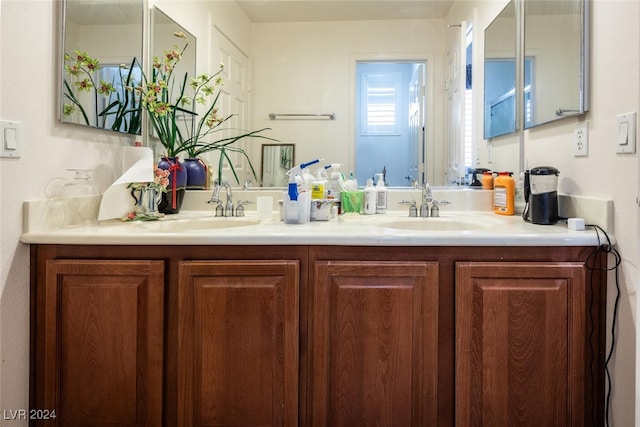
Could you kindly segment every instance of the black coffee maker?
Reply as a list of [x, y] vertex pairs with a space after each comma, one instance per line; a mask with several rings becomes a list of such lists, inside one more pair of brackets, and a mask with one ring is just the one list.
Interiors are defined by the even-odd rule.
[[559, 171], [555, 168], [547, 166], [533, 168], [525, 172], [524, 189], [524, 196], [526, 205], [523, 215], [524, 220], [536, 224], [549, 225], [557, 223], [559, 219], [558, 210], [558, 197], [557, 192]]
[[482, 184], [481, 179], [484, 172], [492, 171], [490, 169], [484, 168], [468, 168], [467, 171], [467, 176], [466, 180], [469, 187], [477, 189], [482, 189]]

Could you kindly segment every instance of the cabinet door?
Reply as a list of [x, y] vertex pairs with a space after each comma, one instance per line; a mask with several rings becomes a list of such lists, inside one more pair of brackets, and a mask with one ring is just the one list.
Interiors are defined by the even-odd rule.
[[587, 347], [585, 329], [586, 308], [585, 299], [585, 277], [583, 265], [579, 263], [457, 263], [456, 271], [456, 426], [584, 426], [585, 352]]
[[438, 342], [438, 264], [423, 262], [397, 262], [319, 261], [314, 263], [312, 289], [313, 320], [311, 362], [312, 369], [311, 424], [318, 426], [437, 426], [437, 399], [436, 395]]
[[162, 380], [164, 263], [159, 261], [47, 260], [45, 282], [37, 284], [37, 293], [44, 294], [44, 307], [37, 309], [43, 316], [38, 324], [44, 327], [37, 332], [38, 363], [36, 369], [42, 376], [36, 391], [38, 409], [56, 410], [55, 425], [66, 426], [141, 426], [160, 425], [162, 421]]
[[190, 426], [297, 426], [298, 396], [299, 261], [187, 261], [180, 263], [178, 290], [178, 413], [179, 425]]

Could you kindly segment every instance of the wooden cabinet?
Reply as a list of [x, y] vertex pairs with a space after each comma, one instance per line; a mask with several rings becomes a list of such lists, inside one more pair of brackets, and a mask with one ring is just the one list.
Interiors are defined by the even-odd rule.
[[42, 425], [73, 426], [213, 426], [217, 425], [272, 426], [357, 426], [362, 425], [463, 427], [515, 425], [599, 426], [603, 424], [606, 274], [584, 267], [594, 248], [408, 247], [302, 246], [165, 246], [36, 245], [31, 248], [32, 294], [30, 408], [56, 410], [57, 420]]
[[178, 426], [298, 426], [298, 362], [299, 270], [298, 261], [184, 261], [179, 264], [178, 299]]
[[35, 312], [38, 338], [36, 374], [39, 379], [32, 408], [55, 412], [56, 418], [44, 425], [79, 426], [143, 426], [160, 425], [162, 417], [163, 309], [164, 267], [161, 261], [70, 260], [47, 260], [43, 278], [36, 287], [39, 310]]
[[580, 263], [457, 263], [456, 269], [456, 426], [585, 426], [585, 371], [587, 343], [585, 267]]
[[313, 296], [312, 377], [312, 425], [323, 426], [383, 425], [411, 426], [436, 425], [436, 403], [438, 324], [438, 263], [412, 262], [341, 262], [319, 261], [314, 264]]

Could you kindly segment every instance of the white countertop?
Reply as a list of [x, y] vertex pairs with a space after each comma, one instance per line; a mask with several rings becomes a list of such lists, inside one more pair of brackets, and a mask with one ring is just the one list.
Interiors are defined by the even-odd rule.
[[35, 230], [28, 230], [21, 236], [21, 242], [29, 244], [131, 245], [347, 245], [370, 246], [595, 246], [601, 243], [594, 229], [589, 227], [584, 231], [569, 230], [565, 222], [554, 225], [537, 225], [526, 223], [520, 216], [503, 216], [484, 211], [446, 211], [442, 209], [440, 218], [409, 218], [406, 210], [389, 212], [382, 215], [368, 215], [346, 214], [330, 221], [321, 221], [304, 224], [285, 224], [278, 220], [275, 212], [272, 220], [259, 222], [254, 212], [248, 212], [245, 218], [215, 218], [211, 211], [186, 211], [151, 222], [110, 220], [91, 227], [62, 228]]

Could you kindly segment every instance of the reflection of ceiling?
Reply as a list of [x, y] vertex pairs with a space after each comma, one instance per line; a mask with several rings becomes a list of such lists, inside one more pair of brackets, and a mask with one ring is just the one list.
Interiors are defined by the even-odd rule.
[[142, 16], [143, 8], [140, 0], [111, 0], [107, 1], [101, 0], [67, 0], [66, 13], [66, 18], [74, 22], [79, 25], [104, 25], [127, 24], [135, 24], [142, 25]]
[[298, 22], [321, 21], [370, 20], [444, 18], [454, 0], [341, 0], [337, 1], [313, 0], [296, 1], [284, 0], [236, 0], [237, 3], [248, 16], [252, 22]]

